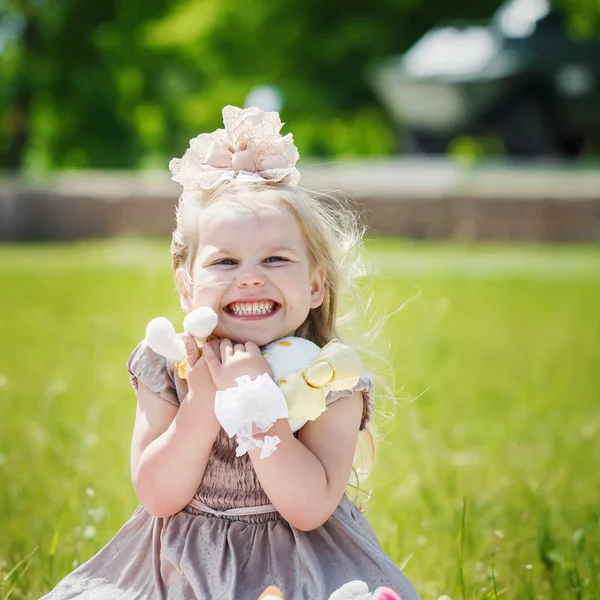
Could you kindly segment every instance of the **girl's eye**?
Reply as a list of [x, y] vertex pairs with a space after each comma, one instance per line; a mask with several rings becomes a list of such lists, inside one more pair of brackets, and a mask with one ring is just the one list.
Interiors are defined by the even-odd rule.
[[[213, 263], [213, 265], [233, 266], [239, 263], [234, 259], [228, 258], [224, 258], [220, 259]], [[273, 256], [266, 258], [263, 262], [267, 263], [280, 262], [287, 262], [288, 259], [279, 256]]]

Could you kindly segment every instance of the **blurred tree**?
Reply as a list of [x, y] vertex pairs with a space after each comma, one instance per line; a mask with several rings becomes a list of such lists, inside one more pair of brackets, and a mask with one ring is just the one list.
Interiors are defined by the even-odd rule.
[[296, 141], [302, 153], [312, 155], [357, 155], [391, 153], [395, 147], [394, 135], [385, 114], [365, 83], [365, 68], [376, 58], [403, 51], [439, 19], [450, 18], [458, 12], [468, 18], [480, 18], [490, 14], [499, 0], [485, 0], [477, 4], [461, 0], [442, 6], [434, 0], [359, 0], [340, 9], [338, 2], [317, 0], [280, 0], [276, 3], [268, 3], [263, 0], [236, 0], [226, 3], [210, 0], [184, 0], [165, 18], [148, 27], [148, 44], [156, 48], [170, 49], [189, 59], [205, 86], [183, 100], [182, 123], [186, 132], [212, 129], [220, 124], [220, 108], [226, 103], [241, 104], [249, 90], [256, 85], [274, 84], [284, 92], [283, 119], [292, 122]]
[[584, 38], [590, 38], [597, 35], [600, 30], [600, 0], [550, 0], [550, 4], [561, 11], [565, 14], [568, 26], [572, 34]]
[[[284, 93], [283, 118], [291, 122], [301, 154], [335, 156], [390, 153], [395, 140], [385, 114], [365, 84], [365, 69], [374, 59], [403, 51], [432, 26], [448, 18], [485, 19], [498, 7], [499, 0], [453, 0], [442, 4], [437, 0], [360, 0], [342, 5], [332, 0], [229, 0], [107, 0], [95, 4], [85, 0], [0, 0], [0, 166], [15, 169], [164, 167], [165, 161], [183, 152], [190, 137], [221, 125], [220, 110], [225, 103], [242, 105], [249, 91], [257, 85], [275, 85]], [[600, 14], [600, 0], [554, 0], [568, 11], [575, 29], [585, 34], [596, 30]]]
[[[6, 8], [0, 22], [0, 53], [4, 59], [0, 62], [0, 80], [3, 84], [0, 88], [0, 101], [3, 106], [8, 105], [7, 110], [3, 113], [0, 128], [3, 140], [4, 162], [8, 169], [20, 169], [23, 156], [28, 146], [32, 117], [33, 73], [35, 69], [35, 58], [39, 51], [40, 39], [40, 23], [38, 18], [31, 14], [30, 7], [26, 5], [19, 6], [15, 4]], [[5, 84], [11, 82], [11, 86]]]
[[153, 107], [157, 102], [153, 79], [156, 68], [152, 54], [138, 44], [137, 33], [142, 24], [164, 13], [169, 4], [166, 0], [155, 0], [146, 3], [138, 0], [119, 0], [91, 3], [83, 0], [8, 0], [0, 11], [0, 163], [8, 168], [19, 169], [28, 164], [37, 167], [131, 167], [139, 155], [148, 151], [144, 144], [153, 134], [147, 125], [139, 130], [140, 115], [154, 115]]

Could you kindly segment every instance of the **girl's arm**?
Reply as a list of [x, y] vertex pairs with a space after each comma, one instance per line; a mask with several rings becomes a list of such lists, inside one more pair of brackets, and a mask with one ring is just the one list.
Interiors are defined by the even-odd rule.
[[[342, 498], [350, 477], [360, 424], [363, 412], [363, 392], [356, 392], [350, 396], [337, 400], [316, 421], [305, 424], [296, 440], [290, 429], [287, 419], [279, 420], [265, 435], [278, 436], [281, 440], [275, 452], [264, 460], [260, 460], [260, 449], [255, 449], [249, 453], [260, 483], [274, 506], [291, 525], [301, 530], [310, 530], [319, 527], [330, 517]], [[237, 376], [247, 375], [252, 379], [271, 370], [256, 344], [250, 343], [233, 345], [230, 340], [225, 339], [204, 349], [204, 358], [217, 389], [224, 390], [235, 386]]]
[[292, 433], [287, 420], [279, 420], [265, 435], [277, 435], [281, 440], [275, 452], [266, 459], [260, 459], [260, 448], [249, 452], [254, 467], [263, 489], [280, 514], [295, 528], [307, 531], [320, 527], [332, 514], [342, 498], [350, 478], [359, 429], [363, 411], [363, 396], [361, 392], [356, 392], [350, 396], [336, 400], [316, 421], [307, 423], [300, 431], [297, 440]]
[[210, 374], [203, 359], [195, 356], [187, 358], [193, 366], [188, 373], [189, 394], [182, 400], [179, 408], [164, 401], [140, 382], [138, 389], [138, 403], [131, 448], [131, 473], [133, 485], [140, 502], [149, 513], [158, 517], [165, 517], [176, 513], [186, 506], [197, 490], [203, 477], [211, 449], [221, 428], [214, 414], [214, 399], [216, 391]]

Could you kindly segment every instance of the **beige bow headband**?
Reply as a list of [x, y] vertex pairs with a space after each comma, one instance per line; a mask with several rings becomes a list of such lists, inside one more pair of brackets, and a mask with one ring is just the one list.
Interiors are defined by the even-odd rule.
[[237, 179], [252, 181], [272, 181], [296, 187], [301, 176], [295, 166], [299, 156], [292, 134], [281, 136], [279, 132], [283, 125], [277, 112], [265, 112], [257, 108], [242, 109], [232, 106], [226, 106], [223, 110], [224, 129], [217, 129], [214, 133], [202, 134], [190, 140], [190, 146], [181, 159], [172, 159], [169, 164], [173, 180], [181, 184], [184, 191], [194, 191], [211, 189], [221, 182]]

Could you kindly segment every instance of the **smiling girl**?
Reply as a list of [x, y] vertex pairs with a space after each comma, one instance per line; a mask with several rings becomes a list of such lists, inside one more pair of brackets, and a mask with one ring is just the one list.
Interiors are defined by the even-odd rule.
[[129, 359], [128, 367], [138, 403], [131, 450], [132, 482], [141, 504], [128, 522], [100, 552], [61, 581], [46, 600], [93, 599], [200, 599], [255, 600], [271, 583], [283, 590], [286, 599], [324, 600], [347, 581], [362, 579], [372, 588], [385, 585], [396, 589], [403, 600], [416, 600], [417, 593], [380, 546], [364, 516], [344, 495], [351, 473], [358, 436], [363, 435], [373, 412], [373, 381], [364, 372], [353, 389], [328, 393], [326, 411], [293, 434], [287, 419], [279, 419], [267, 433], [280, 439], [278, 450], [262, 461], [258, 448], [236, 457], [236, 443], [225, 434], [215, 415], [216, 392], [234, 387], [239, 376], [259, 377], [271, 371], [259, 348], [288, 335], [307, 338], [322, 347], [335, 338], [339, 290], [350, 274], [344, 268], [360, 240], [357, 218], [340, 207], [323, 203], [298, 187], [297, 153], [290, 134], [281, 138], [278, 114], [225, 107], [225, 130], [195, 137], [183, 159], [170, 162], [174, 179], [183, 185], [171, 250], [182, 309], [188, 312], [199, 306], [210, 306], [219, 317], [213, 340], [200, 351], [192, 338], [185, 338], [190, 368], [185, 379], [180, 378], [176, 365], [155, 353], [142, 341]]

